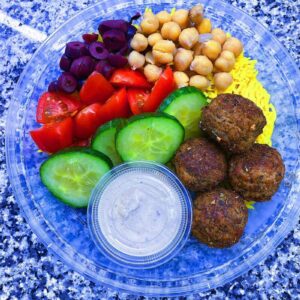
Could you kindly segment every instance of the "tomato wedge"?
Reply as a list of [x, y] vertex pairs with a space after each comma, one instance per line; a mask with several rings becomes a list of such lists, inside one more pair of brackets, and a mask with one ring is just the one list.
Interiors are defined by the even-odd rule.
[[105, 104], [95, 103], [90, 105], [86, 107], [78, 113], [75, 117], [75, 136], [80, 139], [86, 139], [92, 136], [95, 132], [98, 127], [103, 124], [115, 118], [126, 118], [130, 116], [130, 110], [127, 98], [127, 93], [125, 88], [118, 91], [107, 100]]
[[50, 153], [54, 153], [64, 148], [71, 146], [73, 142], [73, 121], [71, 117], [69, 117], [64, 120], [60, 122], [48, 124], [43, 125], [41, 128], [34, 130], [30, 131], [30, 135], [40, 150]]
[[155, 84], [148, 99], [145, 102], [143, 107], [143, 111], [146, 112], [153, 112], [158, 108], [161, 103], [171, 92], [175, 90], [176, 86], [174, 79], [173, 73], [171, 68], [168, 66]]
[[130, 69], [117, 69], [113, 74], [110, 80], [111, 83], [119, 87], [124, 87], [151, 89], [151, 84], [147, 81], [146, 77], [141, 72], [132, 70]]
[[84, 104], [90, 104], [98, 102], [103, 103], [114, 93], [114, 89], [112, 85], [106, 79], [103, 75], [97, 72], [93, 72], [87, 79], [84, 83], [80, 91], [80, 98]]
[[128, 89], [127, 94], [128, 92], [128, 100], [132, 113], [136, 115], [139, 114], [143, 113], [143, 108], [145, 101], [146, 103], [148, 99], [150, 95], [151, 94], [147, 91], [142, 89]]
[[99, 103], [95, 103], [86, 107], [77, 114], [74, 119], [75, 123], [75, 136], [80, 139], [87, 139], [92, 136], [98, 127], [106, 122], [106, 119], [102, 112], [102, 109], [103, 105]]
[[127, 93], [125, 88], [122, 88], [109, 98], [105, 104], [103, 105], [102, 110], [103, 117], [106, 121], [107, 122], [115, 118], [125, 118], [130, 117], [131, 113], [127, 97]]
[[82, 108], [84, 104], [81, 102], [80, 97], [78, 92], [77, 91], [70, 94], [69, 94], [62, 92], [57, 92], [58, 97], [67, 105], [68, 111], [72, 114], [70, 115], [74, 115], [74, 111], [75, 112], [81, 109], [83, 109]]
[[79, 97], [78, 93], [69, 95], [64, 93], [58, 92], [57, 93], [51, 92], [44, 92], [40, 97], [38, 103], [36, 115], [36, 119], [38, 123], [44, 124], [59, 121], [73, 114], [82, 107]]

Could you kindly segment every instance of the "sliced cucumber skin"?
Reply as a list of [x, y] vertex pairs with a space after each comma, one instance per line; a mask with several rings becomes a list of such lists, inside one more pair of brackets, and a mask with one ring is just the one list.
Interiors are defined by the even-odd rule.
[[[48, 166], [49, 162], [54, 162], [57, 157], [65, 157], [66, 159], [71, 156], [77, 155], [84, 154], [88, 156], [92, 159], [97, 160], [103, 164], [108, 172], [113, 166], [111, 160], [104, 154], [98, 151], [89, 148], [81, 147], [70, 147], [51, 155], [48, 159], [44, 161], [40, 167], [40, 173], [41, 179], [43, 183], [52, 194], [62, 202], [72, 207], [77, 208], [87, 207], [89, 198], [84, 201], [80, 201], [76, 202], [76, 201], [64, 198], [60, 193], [58, 193], [56, 189], [52, 187], [49, 183], [49, 175], [47, 171]], [[76, 194], [76, 191], [73, 193]]]
[[153, 112], [138, 114], [140, 115], [135, 115], [128, 119], [124, 122], [123, 126], [118, 128], [117, 133], [129, 124], [139, 120], [151, 117], [159, 118], [159, 117], [171, 119], [175, 121], [184, 129], [184, 128], [177, 118], [176, 117], [161, 111], [156, 111], [158, 112]]
[[[108, 122], [99, 127], [96, 132], [92, 139], [91, 144], [91, 148], [97, 151], [99, 151], [103, 153], [109, 157], [112, 161], [114, 166], [120, 164], [122, 161], [120, 157], [115, 148], [115, 137], [117, 130], [121, 128], [127, 123], [126, 119], [119, 118]], [[104, 139], [106, 139], [105, 135], [109, 134], [109, 131], [114, 131], [110, 134], [114, 135], [114, 140], [111, 142], [114, 143], [110, 146], [114, 149], [113, 153], [111, 153], [101, 145], [104, 145], [103, 140]]]
[[108, 130], [106, 129], [114, 128], [118, 129], [123, 127], [127, 122], [127, 120], [122, 118], [118, 118], [107, 122], [99, 127], [98, 128], [92, 139], [92, 141], [102, 132]]
[[[195, 121], [197, 127], [201, 117], [201, 109], [208, 104], [206, 96], [201, 91], [194, 87], [184, 87], [175, 91], [165, 99], [158, 109], [159, 112], [163, 112], [171, 115], [178, 118], [179, 121], [181, 121], [181, 117], [177, 112], [177, 116], [174, 110], [174, 106], [179, 106], [181, 101], [184, 101], [185, 106], [187, 104], [189, 100], [188, 97], [193, 97], [194, 99], [195, 95], [198, 102], [199, 115], [198, 115], [196, 120]], [[187, 132], [187, 130], [185, 127], [186, 133], [186, 139], [189, 138], [197, 136], [191, 132]], [[200, 134], [200, 128], [199, 130], [199, 136]]]
[[[126, 150], [130, 149], [130, 144], [124, 152], [122, 145], [122, 140], [126, 141], [126, 130], [128, 135], [128, 129], [137, 124], [136, 122], [145, 120], [149, 121], [151, 119], [158, 119], [165, 120], [169, 122], [173, 122], [174, 126], [177, 126], [178, 132], [178, 143], [177, 148], [170, 152], [167, 158], [162, 161], [154, 160], [155, 162], [165, 163], [169, 161], [174, 155], [176, 151], [180, 145], [184, 140], [184, 128], [178, 120], [174, 117], [165, 113], [161, 112], [154, 113], [146, 113], [134, 116], [127, 120], [127, 122], [122, 128], [117, 131], [116, 140], [116, 149], [123, 161], [144, 160], [143, 158], [133, 159], [126, 155]], [[140, 127], [144, 124], [140, 124], [138, 126]]]
[[203, 92], [196, 88], [191, 86], [187, 86], [189, 87], [183, 87], [179, 89], [176, 90], [167, 97], [161, 104], [158, 109], [158, 112], [164, 112], [165, 110], [173, 101], [182, 96], [187, 96], [190, 94], [196, 94], [200, 96], [198, 97], [201, 97], [205, 104], [204, 105], [208, 104], [207, 102], [207, 98]]

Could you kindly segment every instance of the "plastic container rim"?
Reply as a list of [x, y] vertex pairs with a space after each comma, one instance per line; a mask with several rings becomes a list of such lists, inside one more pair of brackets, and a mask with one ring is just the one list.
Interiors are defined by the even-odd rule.
[[[11, 102], [8, 111], [6, 119], [5, 136], [5, 145], [7, 170], [14, 194], [23, 213], [23, 215], [33, 231], [50, 252], [67, 264], [70, 268], [76, 270], [87, 278], [92, 281], [98, 281], [93, 276], [93, 272], [86, 268], [85, 272], [82, 272], [82, 267], [73, 261], [68, 255], [55, 245], [44, 230], [39, 227], [34, 215], [26, 203], [27, 200], [22, 193], [22, 188], [19, 177], [21, 171], [15, 167], [16, 159], [10, 152], [14, 151], [16, 142], [13, 138], [16, 130], [16, 124], [9, 121], [15, 119], [18, 102], [18, 94], [25, 76], [30, 66], [43, 49], [47, 47], [48, 43], [65, 27], [75, 22], [81, 15], [93, 10], [96, 7], [107, 0], [103, 0], [79, 12], [58, 28], [40, 45], [27, 64], [20, 77], [14, 90]], [[147, 289], [118, 282], [109, 278], [102, 276], [101, 282], [111, 288], [139, 295], [164, 296], [174, 296], [185, 295], [218, 287], [245, 273], [266, 259], [267, 255], [270, 254], [269, 250], [270, 246], [277, 247], [298, 222], [300, 211], [300, 206], [295, 206], [296, 202], [300, 202], [300, 196], [298, 193], [296, 201], [294, 201], [288, 220], [277, 229], [272, 243], [269, 242], [254, 255], [249, 258], [246, 266], [239, 265], [234, 271], [222, 275], [222, 280], [203, 282], [166, 291], [161, 288], [151, 287], [147, 287]], [[300, 73], [296, 65], [290, 55], [284, 47], [272, 33], [268, 31], [266, 27], [241, 9], [219, 0], [204, 0], [203, 4], [213, 5], [217, 3], [219, 7], [225, 7], [229, 8], [234, 12], [251, 19], [257, 26], [260, 31], [266, 33], [275, 43], [274, 47], [279, 48], [286, 56], [293, 71], [297, 74], [296, 78], [300, 78]], [[294, 187], [300, 185], [299, 162], [299, 158], [293, 169], [298, 171], [289, 194], [287, 197], [291, 194]], [[298, 154], [299, 152], [300, 121], [299, 110], [295, 109], [298, 131], [297, 135], [298, 143]], [[151, 4], [172, 3], [168, 1], [136, 1], [140, 4]], [[269, 228], [267, 232], [272, 230], [276, 221]], [[178, 6], [183, 5], [184, 1], [178, 1]], [[298, 100], [294, 105], [299, 106]], [[162, 282], [165, 280], [158, 280], [157, 281]], [[156, 280], [151, 279], [154, 283]], [[199, 277], [199, 274], [194, 275]], [[111, 272], [108, 268], [107, 271]], [[223, 266], [219, 266], [217, 269]]]

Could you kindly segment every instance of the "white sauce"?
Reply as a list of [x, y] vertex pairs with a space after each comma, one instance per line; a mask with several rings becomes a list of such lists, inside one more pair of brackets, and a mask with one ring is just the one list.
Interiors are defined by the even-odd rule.
[[155, 254], [166, 248], [176, 236], [179, 230], [182, 217], [182, 209], [178, 195], [167, 178], [160, 174], [144, 171], [131, 170], [131, 172], [119, 174], [105, 189], [102, 194], [98, 210], [98, 221], [102, 232], [108, 243], [116, 249], [123, 253], [133, 256], [146, 256]]

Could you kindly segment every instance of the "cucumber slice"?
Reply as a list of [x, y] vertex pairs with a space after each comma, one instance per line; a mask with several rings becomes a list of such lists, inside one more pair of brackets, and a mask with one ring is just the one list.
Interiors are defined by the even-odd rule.
[[199, 123], [201, 118], [202, 112], [202, 108], [208, 104], [206, 96], [199, 90], [194, 87], [184, 87], [177, 90], [167, 97], [159, 107], [158, 111], [164, 112], [173, 116], [178, 119], [185, 129], [185, 139], [196, 137], [200, 135]]
[[64, 203], [74, 207], [86, 207], [92, 190], [102, 176], [112, 168], [112, 163], [107, 156], [97, 151], [88, 148], [74, 147], [59, 152], [49, 157], [40, 167], [40, 174], [43, 184], [48, 188], [50, 192]]
[[135, 116], [128, 120], [127, 125], [117, 132], [116, 141], [116, 148], [123, 161], [147, 160], [162, 163], [168, 162], [173, 156], [177, 149], [184, 140], [184, 128], [177, 119], [169, 115], [162, 113], [149, 113]]
[[122, 127], [126, 123], [126, 119], [115, 119], [111, 121], [110, 121], [99, 127], [92, 140], [91, 145], [92, 149], [99, 151], [103, 153], [109, 157], [112, 161], [114, 165], [119, 165], [122, 161], [119, 155], [116, 150], [115, 143], [115, 136], [118, 128]]

